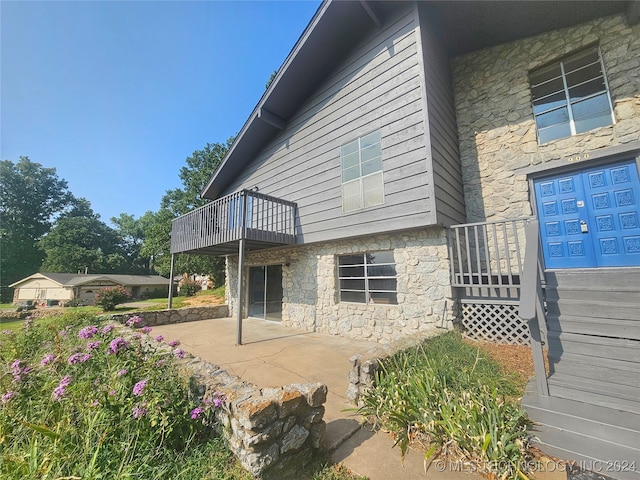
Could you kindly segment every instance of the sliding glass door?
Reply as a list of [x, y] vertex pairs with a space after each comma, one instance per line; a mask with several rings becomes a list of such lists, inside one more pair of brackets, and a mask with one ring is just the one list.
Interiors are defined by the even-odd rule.
[[249, 297], [248, 316], [274, 321], [281, 321], [282, 317], [282, 301], [283, 297], [282, 280], [282, 265], [267, 265], [269, 266], [250, 267], [249, 276]]

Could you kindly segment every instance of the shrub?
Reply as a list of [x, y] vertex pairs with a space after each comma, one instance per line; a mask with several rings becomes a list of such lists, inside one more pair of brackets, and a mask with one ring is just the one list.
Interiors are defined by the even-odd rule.
[[179, 290], [180, 296], [193, 296], [202, 289], [201, 285], [200, 283], [190, 279], [185, 279], [180, 285]]
[[103, 308], [104, 311], [113, 311], [117, 305], [131, 298], [130, 295], [124, 287], [117, 285], [119, 286], [105, 288], [96, 294], [95, 304]]
[[430, 446], [426, 456], [428, 460], [439, 451], [448, 451], [486, 468], [486, 474], [497, 474], [501, 478], [518, 478], [527, 455], [527, 416], [513, 396], [518, 390], [513, 381], [500, 373], [500, 368], [491, 360], [480, 355], [480, 350], [463, 342], [458, 334], [449, 333], [426, 341], [417, 347], [397, 354], [383, 361], [374, 387], [364, 394], [360, 413], [372, 419], [377, 424], [396, 433], [403, 457], [410, 442], [415, 439], [425, 440]]

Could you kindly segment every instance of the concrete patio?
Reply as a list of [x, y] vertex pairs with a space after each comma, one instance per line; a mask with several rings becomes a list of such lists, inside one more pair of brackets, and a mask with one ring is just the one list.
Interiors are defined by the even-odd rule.
[[[383, 432], [373, 433], [360, 425], [360, 417], [354, 412], [344, 410], [353, 408], [346, 396], [350, 366], [349, 358], [357, 354], [364, 354], [375, 347], [377, 343], [285, 328], [278, 323], [254, 319], [243, 319], [243, 345], [236, 346], [236, 320], [232, 318], [216, 319], [158, 326], [154, 327], [152, 335], [164, 335], [165, 341], [180, 340], [182, 349], [222, 368], [228, 372], [260, 387], [274, 387], [297, 383], [321, 382], [327, 385], [328, 391], [324, 419], [327, 423], [324, 445], [334, 462], [343, 464], [355, 472], [372, 480], [429, 478], [434, 480], [481, 479], [481, 475], [449, 468], [442, 468], [443, 463], [424, 472], [423, 453], [410, 450], [403, 464], [399, 448], [393, 448], [393, 440]], [[559, 472], [536, 474], [536, 479], [557, 480], [566, 478]]]

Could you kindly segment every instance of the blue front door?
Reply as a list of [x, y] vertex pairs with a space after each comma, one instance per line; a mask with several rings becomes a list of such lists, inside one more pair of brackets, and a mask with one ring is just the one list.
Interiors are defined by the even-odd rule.
[[640, 183], [636, 161], [632, 159], [614, 164], [589, 168], [574, 172], [534, 180], [537, 211], [540, 222], [541, 236], [546, 268], [580, 268], [612, 266], [640, 266]]

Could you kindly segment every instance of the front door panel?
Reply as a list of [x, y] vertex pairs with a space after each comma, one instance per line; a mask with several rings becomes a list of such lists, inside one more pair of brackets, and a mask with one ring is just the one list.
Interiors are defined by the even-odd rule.
[[595, 167], [571, 173], [535, 180], [534, 185], [546, 268], [568, 268], [640, 265], [640, 183], [635, 159], [615, 164]]

